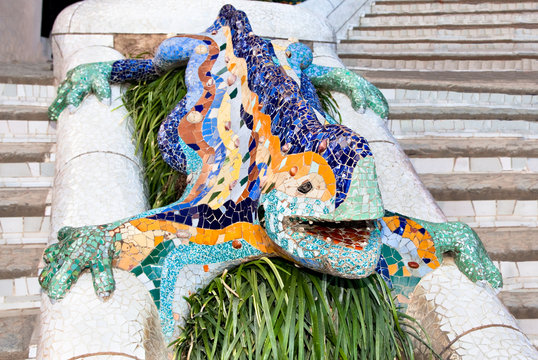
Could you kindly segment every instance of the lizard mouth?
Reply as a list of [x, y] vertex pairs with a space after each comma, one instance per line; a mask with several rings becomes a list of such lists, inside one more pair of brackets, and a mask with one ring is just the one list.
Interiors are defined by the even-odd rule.
[[[330, 244], [346, 247], [355, 250], [363, 250], [368, 243], [372, 232], [379, 228], [379, 223], [375, 220], [356, 220], [332, 221], [315, 217], [299, 216], [287, 216], [282, 220], [282, 224], [287, 233], [296, 233], [313, 236]], [[265, 210], [261, 206], [258, 210], [258, 217], [261, 225], [265, 230], [266, 226]]]
[[368, 244], [372, 231], [377, 230], [377, 221], [373, 220], [329, 221], [312, 217], [289, 217], [284, 219], [283, 225], [294, 232], [302, 233], [313, 236], [328, 243], [361, 251]]

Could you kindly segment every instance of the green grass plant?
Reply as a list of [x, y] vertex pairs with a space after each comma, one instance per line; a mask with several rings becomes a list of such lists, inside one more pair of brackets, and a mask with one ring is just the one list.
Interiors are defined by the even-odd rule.
[[396, 307], [389, 289], [380, 276], [376, 274], [360, 280], [346, 279], [309, 271], [281, 259], [262, 258], [242, 265], [214, 279], [207, 287], [188, 298], [190, 314], [179, 338], [172, 343], [175, 359], [276, 359], [387, 359], [414, 359], [411, 339], [418, 337], [418, 325]]
[[174, 171], [162, 158], [158, 145], [158, 130], [166, 117], [186, 94], [186, 86], [184, 81], [185, 67], [180, 67], [169, 72], [153, 81], [139, 83], [131, 86], [123, 95], [123, 102], [135, 124], [135, 138], [137, 149], [141, 155], [144, 163], [146, 183], [148, 190], [148, 200], [152, 208], [158, 208], [172, 203], [179, 198], [185, 186], [186, 179], [185, 175]]

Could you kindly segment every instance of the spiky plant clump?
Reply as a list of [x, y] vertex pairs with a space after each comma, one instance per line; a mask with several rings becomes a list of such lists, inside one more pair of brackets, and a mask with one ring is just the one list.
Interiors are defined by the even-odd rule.
[[339, 106], [332, 94], [328, 89], [321, 87], [316, 87], [316, 91], [322, 107], [323, 111], [341, 124], [342, 123], [342, 119], [341, 115], [339, 111]]
[[142, 82], [132, 86], [124, 93], [123, 102], [135, 124], [135, 138], [137, 149], [141, 154], [144, 163], [149, 202], [152, 208], [157, 208], [170, 204], [178, 199], [185, 186], [185, 175], [174, 171], [163, 159], [159, 150], [157, 138], [160, 126], [167, 116], [185, 95], [187, 90], [184, 80], [185, 72], [185, 66], [171, 71], [151, 82]]
[[417, 337], [417, 323], [398, 310], [384, 281], [377, 275], [358, 280], [344, 279], [305, 270], [283, 260], [262, 258], [242, 265], [216, 278], [204, 289], [187, 299], [191, 309], [180, 337], [171, 344], [174, 348], [175, 359], [366, 359], [413, 359], [412, 338]]

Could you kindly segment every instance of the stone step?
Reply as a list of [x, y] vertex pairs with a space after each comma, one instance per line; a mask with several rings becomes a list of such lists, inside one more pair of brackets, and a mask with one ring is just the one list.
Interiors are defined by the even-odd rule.
[[517, 290], [509, 291], [503, 290], [498, 295], [500, 299], [516, 319], [522, 331], [529, 339], [534, 346], [538, 348], [538, 289], [531, 289], [527, 290]]
[[0, 108], [0, 120], [14, 120], [37, 121], [49, 121], [47, 113], [47, 106], [14, 105], [2, 105]]
[[39, 217], [46, 213], [45, 212], [47, 205], [50, 204], [50, 188], [0, 188], [0, 218], [17, 217]]
[[2, 63], [0, 66], [0, 105], [19, 105], [48, 106], [56, 96], [56, 90], [54, 86], [54, 77], [51, 63], [39, 64], [16, 64]]
[[40, 297], [41, 288], [39, 284], [37, 276], [32, 277], [23, 277], [11, 279], [0, 279], [0, 309], [1, 311], [35, 307], [39, 307], [40, 303]]
[[538, 291], [502, 291], [499, 295], [500, 299], [515, 317], [521, 319], [538, 319]]
[[390, 25], [380, 26], [362, 26], [359, 28], [354, 28], [350, 30], [348, 39], [356, 39], [366, 37], [372, 37], [401, 39], [429, 38], [458, 40], [464, 38], [495, 39], [499, 38], [504, 39], [513, 39], [534, 41], [538, 36], [538, 24], [532, 23], [499, 24], [491, 23], [489, 24], [468, 24], [464, 25], [456, 24], [428, 25], [418, 25], [410, 24], [406, 26], [394, 26]]
[[57, 123], [54, 121], [30, 120], [31, 121], [23, 120], [0, 120], [0, 142], [28, 143], [29, 142], [48, 142], [52, 143], [56, 141], [56, 131]]
[[480, 138], [509, 138], [538, 139], [538, 122], [527, 120], [507, 120], [485, 119], [481, 120], [457, 119], [420, 119], [406, 120], [391, 119], [388, 123], [389, 128], [396, 138], [400, 140], [409, 139], [414, 139], [426, 137], [439, 137]]
[[26, 244], [47, 244], [51, 229], [50, 220], [50, 208], [48, 205], [45, 209], [45, 213], [40, 216], [14, 217], [0, 217], [0, 230], [2, 231], [0, 235], [0, 245], [4, 244], [19, 245]]
[[19, 63], [0, 63], [0, 83], [18, 84], [41, 85], [50, 86], [54, 85], [54, 77], [52, 69], [52, 62], [48, 63], [29, 64]]
[[538, 71], [538, 55], [535, 53], [520, 53], [512, 52], [496, 53], [488, 52], [484, 53], [472, 52], [461, 53], [453, 52], [444, 53], [434, 52], [409, 52], [405, 53], [399, 52], [392, 52], [382, 53], [379, 52], [375, 53], [340, 53], [339, 56], [347, 67], [354, 68], [365, 68], [389, 70], [391, 69], [406, 70], [452, 71], [505, 71], [509, 70]]
[[[536, 229], [527, 227], [477, 227], [473, 229], [477, 232], [492, 260], [503, 262], [517, 262], [538, 261], [538, 242], [535, 241], [536, 235]], [[538, 268], [536, 271], [535, 276], [538, 276]]]
[[441, 11], [426, 13], [422, 12], [416, 13], [375, 13], [366, 14], [360, 21], [360, 27], [367, 26], [382, 26], [389, 24], [392, 26], [402, 26], [411, 24], [430, 25], [455, 24], [487, 24], [496, 23], [501, 24], [524, 23], [538, 23], [538, 11], [534, 10], [504, 11], [493, 11], [464, 11], [442, 12]]
[[494, 264], [501, 272], [503, 279], [503, 284], [502, 291], [538, 291], [538, 272], [536, 271], [538, 268], [538, 260], [520, 261], [497, 261], [493, 260]]
[[56, 123], [49, 122], [47, 115], [47, 107], [55, 96], [52, 73], [50, 64], [40, 65], [0, 64], [0, 265], [0, 335], [0, 359], [26, 359], [30, 356], [35, 357], [35, 345], [33, 355], [29, 354], [30, 340], [35, 333], [41, 298], [37, 275], [39, 264], [50, 233], [50, 195], [54, 171], [55, 149], [55, 131]]
[[55, 145], [51, 143], [40, 143], [36, 142], [34, 143], [0, 143], [0, 163], [38, 163], [54, 161], [55, 155]]
[[[454, 101], [461, 102], [463, 93], [482, 93], [472, 99], [468, 96], [469, 105], [477, 106], [481, 103], [502, 106], [506, 103], [505, 95], [521, 95], [517, 97], [508, 97], [508, 103], [535, 108], [538, 103], [538, 96], [534, 97], [538, 83], [538, 71], [425, 71], [407, 70], [403, 71], [391, 70], [380, 70], [364, 68], [352, 68], [356, 72], [381, 89], [396, 89], [401, 91], [406, 90], [448, 91], [462, 94], [458, 95], [454, 94]], [[496, 93], [504, 95], [494, 95], [491, 100], [489, 93]], [[415, 102], [420, 98], [414, 98]]]
[[56, 96], [56, 90], [54, 86], [54, 76], [52, 70], [52, 63], [38, 64], [0, 64], [0, 105], [19, 105], [42, 106], [49, 106]]
[[53, 182], [55, 153], [55, 145], [52, 143], [17, 143], [9, 142], [7, 143], [0, 143], [0, 187], [51, 187]]
[[426, 106], [417, 107], [403, 106], [390, 106], [390, 118], [394, 120], [415, 120], [419, 119], [424, 120], [493, 120], [534, 121], [538, 121], [538, 108], [525, 109], [523, 108], [490, 107], [446, 106], [442, 107]]
[[437, 202], [449, 221], [461, 221], [466, 223], [473, 227], [534, 227], [538, 226], [538, 200], [518, 200], [514, 199], [504, 200], [495, 200], [449, 200]]
[[27, 359], [29, 355], [29, 348], [33, 332], [38, 323], [39, 313], [39, 308], [30, 310], [7, 312], [4, 314], [0, 311], [0, 329], [4, 329], [0, 333], [0, 359], [5, 360], [18, 360]]
[[377, 13], [391, 13], [395, 12], [400, 13], [410, 12], [408, 13], [449, 12], [458, 11], [462, 12], [481, 11], [503, 11], [526, 10], [537, 10], [537, 1], [532, 0], [487, 1], [470, 1], [466, 0], [452, 1], [425, 0], [425, 1], [410, 0], [406, 1], [399, 0], [393, 1], [387, 1], [377, 0], [372, 7], [372, 12]]
[[437, 201], [472, 200], [526, 200], [535, 201], [538, 197], [538, 177], [534, 174], [517, 174], [511, 173], [493, 174], [486, 173], [482, 174], [420, 174], [421, 179]]
[[418, 174], [432, 173], [436, 174], [465, 173], [501, 173], [511, 172], [524, 173], [538, 173], [538, 139], [506, 138], [498, 138], [494, 137], [488, 138], [436, 137], [399, 138], [399, 143], [409, 157]]
[[37, 269], [45, 247], [42, 245], [2, 245], [0, 248], [0, 263], [2, 264], [2, 268], [0, 268], [0, 279], [12, 279], [24, 277], [37, 277]]
[[467, 53], [474, 52], [485, 53], [528, 52], [536, 53], [538, 50], [538, 41], [493, 40], [478, 40], [472, 39], [460, 40], [420, 39], [409, 39], [405, 40], [393, 39], [379, 39], [363, 38], [365, 39], [347, 40], [343, 40], [337, 45], [338, 53], [382, 53], [391, 52], [395, 53], [400, 52], [405, 53], [438, 52], [442, 53], [453, 52], [460, 52]]
[[504, 138], [500, 139], [496, 138], [471, 138], [473, 139], [428, 137], [427, 138], [402, 139], [398, 141], [408, 156], [414, 158], [435, 158], [456, 157], [479, 158], [504, 157], [517, 157], [538, 158], [538, 139]]
[[448, 153], [445, 157], [433, 158], [412, 158], [410, 159], [413, 166], [418, 174], [471, 174], [494, 173], [525, 173], [538, 175], [538, 158], [514, 157], [450, 157]]
[[[388, 126], [397, 139], [420, 143], [426, 137], [488, 138], [480, 141], [492, 141], [491, 137], [507, 139], [500, 142], [511, 148], [515, 145], [509, 144], [514, 138], [525, 139], [538, 138], [538, 109], [526, 108], [512, 108], [471, 106], [471, 104], [460, 105], [463, 101], [461, 94], [444, 92], [444, 103], [439, 99], [434, 99], [431, 95], [439, 95], [439, 92], [407, 90], [414, 93], [415, 103], [408, 99], [407, 103], [391, 106]], [[459, 106], [447, 106], [447, 94], [459, 96]], [[477, 105], [480, 98], [483, 94], [476, 94], [466, 93], [467, 101], [474, 99]], [[418, 104], [425, 101], [438, 102], [437, 106], [423, 105]], [[517, 153], [511, 152], [508, 156], [518, 157]], [[394, 104], [397, 100], [392, 98], [389, 103]], [[521, 96], [516, 96], [521, 105]], [[506, 95], [498, 94], [502, 100]], [[398, 90], [402, 94], [406, 91]]]
[[46, 162], [44, 163], [0, 163], [0, 187], [43, 187], [52, 186], [54, 174], [54, 162]]
[[2, 105], [0, 96], [0, 142], [17, 142], [19, 146], [21, 142], [55, 142], [56, 124], [58, 123], [48, 120], [47, 111], [47, 106], [51, 103], [47, 100], [46, 106], [26, 105], [22, 104], [14, 105]]
[[39, 85], [23, 84], [3, 83], [0, 82], [0, 105], [17, 105], [40, 106], [49, 106], [55, 98], [56, 94], [56, 90], [54, 86], [50, 85]]

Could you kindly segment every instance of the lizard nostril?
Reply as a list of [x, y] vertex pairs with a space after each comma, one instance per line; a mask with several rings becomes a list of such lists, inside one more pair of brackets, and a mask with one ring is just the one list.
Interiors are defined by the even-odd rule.
[[308, 193], [309, 192], [313, 189], [313, 187], [310, 181], [306, 181], [298, 187], [298, 191], [304, 194]]

